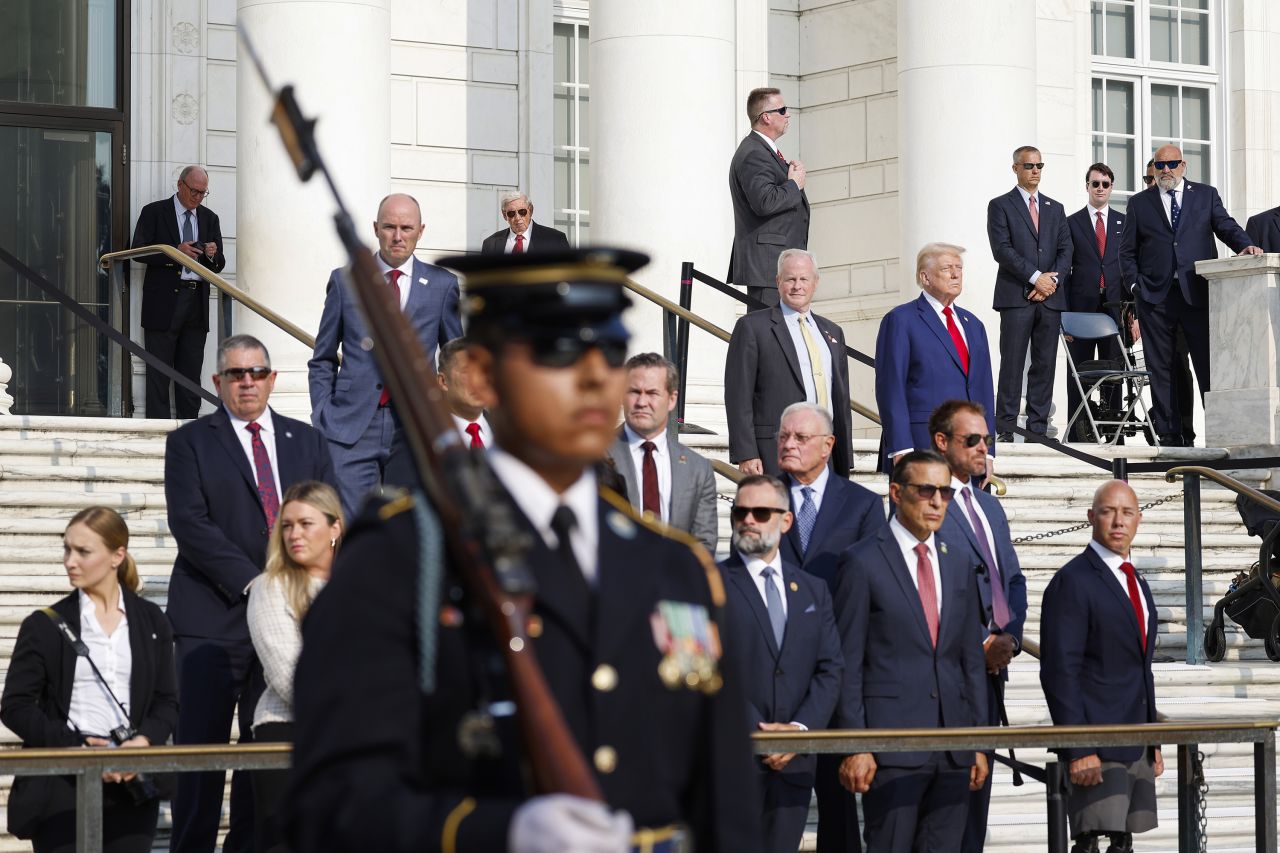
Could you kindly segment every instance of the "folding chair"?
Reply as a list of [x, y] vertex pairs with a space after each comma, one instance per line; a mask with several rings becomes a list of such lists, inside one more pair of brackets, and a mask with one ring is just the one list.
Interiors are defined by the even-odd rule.
[[[1076, 420], [1083, 418], [1088, 424], [1087, 437], [1097, 443], [1116, 444], [1122, 435], [1136, 435], [1140, 428], [1152, 446], [1159, 446], [1141, 390], [1151, 383], [1149, 373], [1135, 368], [1113, 317], [1105, 313], [1063, 312], [1061, 316], [1061, 330], [1068, 367], [1068, 381], [1074, 382], [1079, 393], [1080, 403], [1070, 415], [1064, 433], [1069, 435]], [[1115, 340], [1120, 359], [1086, 361], [1077, 366], [1066, 344], [1067, 337], [1082, 341]], [[1119, 407], [1107, 408], [1100, 399], [1094, 402], [1089, 396], [1108, 387], [1115, 388]]]

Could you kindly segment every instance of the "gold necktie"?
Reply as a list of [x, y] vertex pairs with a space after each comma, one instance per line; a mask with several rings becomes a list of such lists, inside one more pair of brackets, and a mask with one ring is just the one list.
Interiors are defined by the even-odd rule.
[[817, 405], [825, 409], [829, 408], [828, 393], [822, 361], [819, 351], [809, 331], [807, 315], [801, 315], [799, 319], [799, 326], [807, 350], [817, 398]]

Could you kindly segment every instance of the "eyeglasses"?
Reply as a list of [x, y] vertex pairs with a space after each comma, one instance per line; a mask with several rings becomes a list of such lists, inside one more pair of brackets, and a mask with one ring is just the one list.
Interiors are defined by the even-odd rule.
[[936, 493], [941, 495], [943, 502], [948, 502], [954, 497], [955, 489], [951, 486], [938, 486], [931, 484], [926, 484], [904, 483], [903, 487], [909, 487], [914, 490], [921, 500], [930, 501]]
[[269, 377], [273, 372], [272, 368], [263, 366], [257, 366], [253, 367], [244, 367], [226, 368], [220, 371], [220, 376], [233, 382], [237, 382], [248, 376], [255, 381], [262, 381]]
[[504, 212], [504, 216], [508, 219], [516, 218], [517, 216], [523, 218], [529, 215], [530, 211], [528, 208], [521, 208], [505, 211]]
[[750, 507], [733, 504], [730, 510], [732, 520], [736, 523], [741, 522], [750, 514], [755, 522], [763, 524], [768, 522], [775, 515], [789, 512], [791, 510], [772, 507]]
[[1088, 183], [1091, 188], [1110, 188], [1113, 184], [1109, 181], [1103, 181], [1093, 180]]
[[1143, 176], [1142, 179], [1145, 185], [1150, 186], [1155, 182], [1155, 176]]
[[785, 116], [788, 111], [788, 107], [785, 105], [777, 108], [765, 110], [758, 114], [756, 118], [757, 121], [766, 114], [773, 113], [777, 113], [778, 115]]
[[976, 446], [980, 443], [984, 443], [989, 447], [994, 445], [995, 440], [993, 435], [985, 434], [967, 434], [963, 435], [957, 434], [948, 434], [951, 438], [963, 439], [966, 448], [972, 448]]
[[1173, 170], [1182, 164], [1183, 160], [1162, 160], [1158, 161], [1154, 161], [1153, 166], [1158, 171], [1169, 170]]
[[199, 190], [193, 187], [184, 180], [179, 180], [187, 189], [191, 193], [197, 197], [202, 199], [207, 198], [211, 195], [211, 192], [207, 190]]
[[551, 368], [566, 368], [572, 366], [592, 348], [598, 348], [610, 368], [621, 368], [626, 361], [626, 342], [610, 340], [583, 340], [577, 337], [568, 336], [529, 340], [532, 361], [539, 366]]
[[781, 445], [792, 439], [796, 441], [797, 444], [804, 445], [813, 439], [826, 437], [831, 434], [806, 434], [786, 432], [780, 432], [777, 437], [777, 441]]
[[1042, 170], [1046, 164], [1042, 162], [1036, 163], [1025, 163], [1019, 164], [1021, 168], [1028, 171], [1035, 170]]

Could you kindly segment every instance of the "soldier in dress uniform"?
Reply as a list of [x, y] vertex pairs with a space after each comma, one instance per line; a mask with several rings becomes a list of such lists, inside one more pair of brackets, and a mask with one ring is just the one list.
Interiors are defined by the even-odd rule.
[[[615, 434], [625, 386], [624, 278], [648, 259], [630, 251], [588, 249], [550, 254], [457, 257], [440, 261], [465, 275], [470, 358], [496, 440], [485, 456], [533, 543], [526, 562], [538, 585], [527, 630], [533, 650], [576, 743], [592, 768], [606, 803], [561, 794], [535, 796], [527, 784], [506, 674], [488, 626], [447, 558], [438, 584], [421, 582], [419, 540], [430, 524], [421, 499], [408, 495], [370, 504], [345, 539], [332, 579], [307, 616], [295, 683], [296, 728], [293, 783], [286, 809], [287, 832], [294, 851], [447, 851], [679, 851], [750, 853], [760, 850], [760, 827], [742, 691], [728, 650], [721, 649], [717, 627], [724, 591], [713, 563], [694, 539], [642, 521], [625, 498], [598, 486], [593, 464], [604, 458]], [[438, 591], [438, 607], [422, 606], [432, 589]]]

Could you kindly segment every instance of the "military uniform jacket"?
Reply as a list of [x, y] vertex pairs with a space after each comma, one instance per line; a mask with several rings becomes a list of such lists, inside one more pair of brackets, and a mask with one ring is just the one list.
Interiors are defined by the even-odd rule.
[[[496, 718], [501, 754], [488, 758], [467, 754], [459, 747], [459, 724], [480, 704], [506, 701], [509, 694], [489, 630], [468, 606], [461, 581], [446, 567], [440, 600], [435, 691], [428, 696], [419, 689], [420, 639], [416, 615], [418, 533], [407, 498], [392, 504], [372, 504], [343, 545], [332, 579], [305, 618], [303, 649], [295, 675], [295, 775], [284, 818], [294, 851], [506, 851], [512, 814], [531, 793], [522, 776], [520, 751], [513, 718]], [[536, 532], [529, 564], [538, 584], [530, 639], [547, 681], [610, 806], [630, 812], [638, 828], [685, 823], [699, 851], [759, 851], [760, 827], [756, 810], [743, 807], [758, 800], [748, 744], [743, 695], [728, 658], [719, 661], [725, 684], [715, 694], [665, 686], [657, 671], [662, 660], [649, 619], [660, 601], [695, 603], [715, 614], [707, 570], [688, 546], [645, 527], [619, 496], [603, 491], [599, 511], [599, 570], [594, 596], [585, 595]]]

